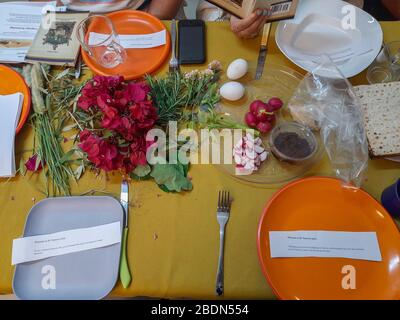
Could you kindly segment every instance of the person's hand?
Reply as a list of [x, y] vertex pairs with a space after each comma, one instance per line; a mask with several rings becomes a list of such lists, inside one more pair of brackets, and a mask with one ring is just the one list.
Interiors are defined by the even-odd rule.
[[268, 15], [264, 15], [262, 10], [259, 9], [252, 13], [251, 15], [244, 19], [240, 19], [233, 16], [231, 18], [231, 29], [238, 37], [246, 39], [253, 38], [259, 35], [259, 34], [262, 29], [268, 18]]

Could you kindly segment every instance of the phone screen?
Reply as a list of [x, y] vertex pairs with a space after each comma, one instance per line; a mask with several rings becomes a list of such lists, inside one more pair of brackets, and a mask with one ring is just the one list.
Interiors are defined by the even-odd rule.
[[182, 21], [179, 25], [179, 60], [181, 64], [200, 64], [205, 62], [205, 46], [204, 27], [204, 23], [201, 21], [190, 21], [188, 24], [184, 23], [188, 21]]

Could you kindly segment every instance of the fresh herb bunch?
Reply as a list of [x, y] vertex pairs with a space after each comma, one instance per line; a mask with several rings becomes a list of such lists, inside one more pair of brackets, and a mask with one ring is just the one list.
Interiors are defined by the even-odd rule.
[[[51, 196], [63, 195], [67, 196], [71, 195], [70, 186], [70, 179], [77, 180], [84, 170], [82, 159], [72, 159], [75, 152], [74, 148], [65, 153], [61, 144], [64, 140], [62, 133], [65, 129], [65, 124], [73, 117], [72, 110], [82, 87], [83, 86], [75, 83], [73, 70], [67, 69], [57, 74], [53, 75], [50, 71], [50, 66], [37, 63], [32, 65], [28, 65], [23, 68], [23, 74], [28, 84], [31, 88], [32, 98], [32, 103], [34, 111], [31, 117], [31, 122], [35, 131], [34, 150], [34, 154], [32, 158], [36, 161], [33, 172], [43, 167], [46, 180], [46, 195]], [[75, 173], [71, 167], [72, 162], [78, 162], [80, 165]], [[68, 131], [74, 127], [69, 126]]]
[[151, 89], [151, 96], [158, 110], [158, 120], [157, 124], [162, 127], [166, 127], [169, 121], [182, 121], [188, 123], [197, 122], [197, 114], [202, 106], [206, 106], [213, 109], [220, 100], [218, 89], [218, 83], [221, 66], [219, 62], [213, 61], [204, 71], [195, 70], [188, 73], [182, 74], [178, 72], [170, 73], [165, 78], [156, 78], [149, 75], [145, 77]]
[[177, 73], [170, 73], [164, 78], [156, 78], [149, 75], [146, 76], [146, 80], [151, 89], [151, 96], [156, 105], [158, 113], [158, 119], [157, 124], [161, 126], [167, 126], [169, 121], [179, 121], [181, 117], [181, 111], [185, 97], [182, 94], [183, 90], [182, 81], [182, 77], [180, 73], [176, 72]]

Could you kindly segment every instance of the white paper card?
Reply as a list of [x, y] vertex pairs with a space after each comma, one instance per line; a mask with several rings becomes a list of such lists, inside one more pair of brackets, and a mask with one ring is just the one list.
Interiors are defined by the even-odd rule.
[[13, 240], [12, 257], [12, 265], [43, 259], [50, 257], [56, 256], [98, 248], [109, 246], [121, 242], [121, 229], [120, 222], [113, 223], [89, 228], [84, 228], [54, 233], [45, 235], [41, 235], [21, 238]]
[[9, 95], [0, 95], [0, 169], [0, 177], [14, 177], [16, 172], [14, 146], [16, 129], [18, 125], [19, 120], [24, 97], [21, 93], [16, 93]]
[[325, 231], [289, 231], [285, 232], [277, 231], [271, 231], [269, 234], [271, 258], [300, 257], [344, 258], [375, 261], [382, 261], [378, 240], [375, 232], [347, 232]]
[[[139, 49], [143, 49], [156, 47], [161, 46], [166, 44], [166, 30], [162, 30], [162, 31], [150, 34], [138, 35], [118, 35], [120, 45], [126, 49], [134, 48]], [[91, 32], [89, 36], [89, 45], [93, 45], [98, 44], [106, 40], [108, 36], [107, 35], [94, 32]]]
[[0, 40], [5, 44], [0, 47], [0, 61], [15, 63], [24, 62], [25, 56], [39, 28], [43, 13], [53, 7], [55, 8], [56, 2], [10, 2], [0, 3]]

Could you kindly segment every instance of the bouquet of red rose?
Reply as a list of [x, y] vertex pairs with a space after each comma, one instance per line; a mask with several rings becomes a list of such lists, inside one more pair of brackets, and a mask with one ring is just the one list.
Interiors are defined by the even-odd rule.
[[148, 146], [146, 139], [147, 132], [154, 127], [158, 117], [157, 112], [149, 95], [150, 87], [144, 83], [125, 82], [123, 77], [112, 77], [96, 76], [84, 86], [81, 96], [78, 101], [78, 107], [88, 114], [93, 124], [93, 128], [82, 130], [79, 135], [80, 141], [79, 147], [87, 154], [87, 159], [97, 168], [105, 171], [122, 170], [129, 174], [138, 166], [147, 165], [146, 154]]

